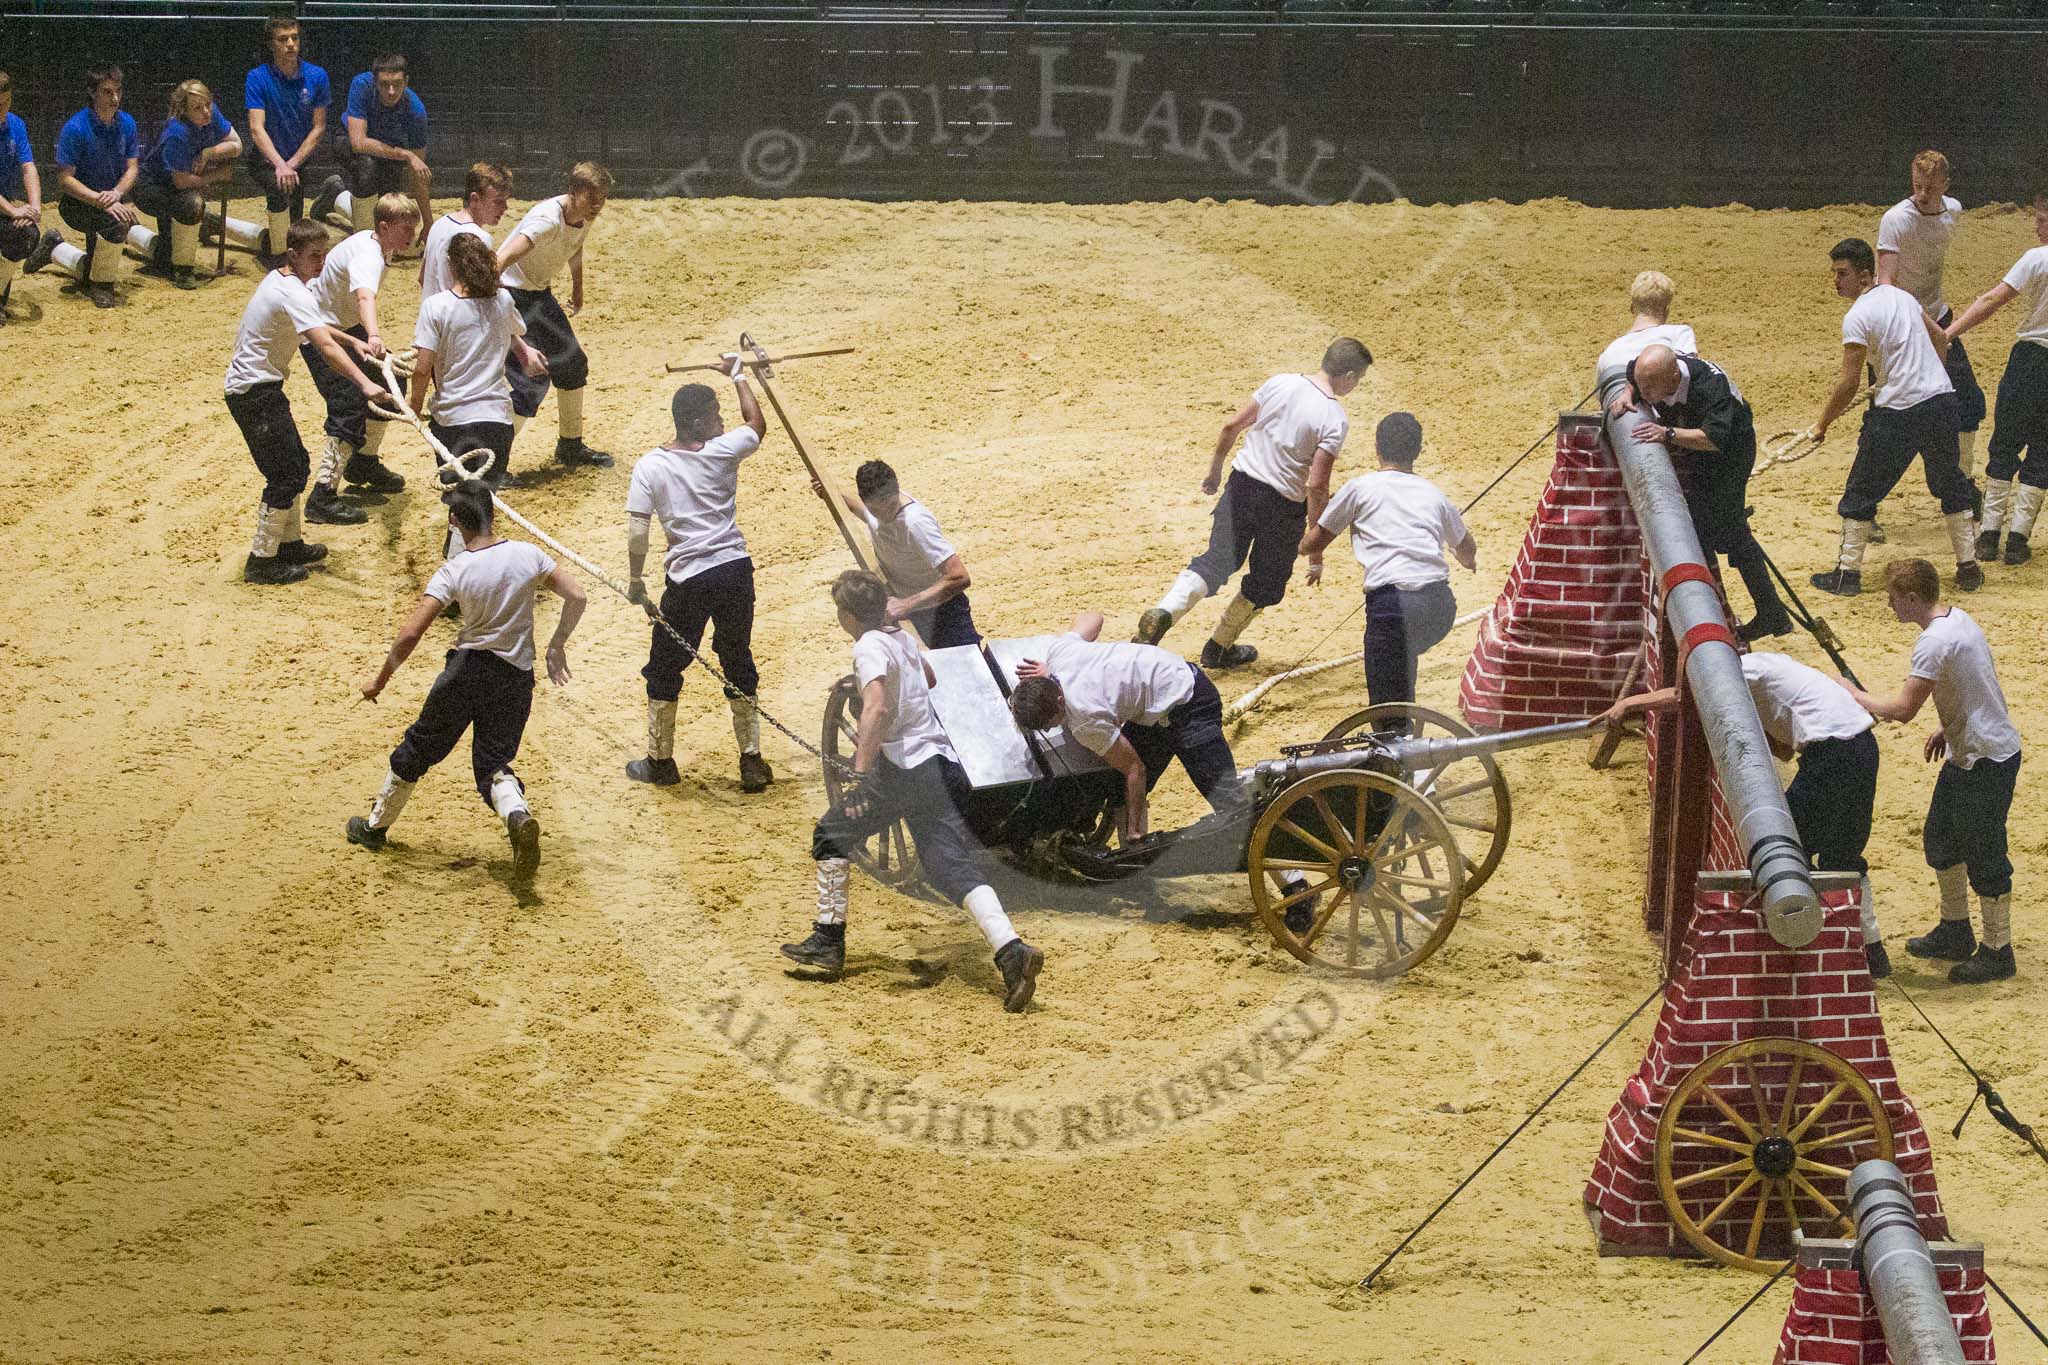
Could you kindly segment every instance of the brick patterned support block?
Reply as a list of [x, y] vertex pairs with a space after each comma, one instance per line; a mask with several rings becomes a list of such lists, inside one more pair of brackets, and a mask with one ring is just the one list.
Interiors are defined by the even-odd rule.
[[[1795, 1275], [1794, 1292], [1774, 1359], [1776, 1365], [1890, 1365], [1880, 1320], [1858, 1271], [1801, 1266]], [[1938, 1274], [1967, 1362], [1995, 1362], [1996, 1355], [1982, 1270], [1944, 1268]]]
[[[1766, 1037], [1790, 1037], [1822, 1047], [1851, 1063], [1876, 1091], [1894, 1136], [1895, 1161], [1905, 1176], [1930, 1240], [1948, 1236], [1927, 1138], [1917, 1113], [1898, 1083], [1864, 956], [1857, 890], [1823, 892], [1824, 926], [1812, 945], [1787, 951], [1769, 937], [1756, 894], [1699, 890], [1647, 1055], [1608, 1115], [1603, 1143], [1584, 1194], [1603, 1249], [1693, 1254], [1664, 1209], [1655, 1177], [1655, 1134], [1667, 1101], [1681, 1081], [1711, 1053], [1730, 1044]], [[1696, 1222], [1735, 1188], [1740, 1172], [1696, 1182], [1682, 1196]], [[1847, 1130], [1855, 1110], [1837, 1103], [1815, 1127], [1815, 1133]], [[1826, 1158], [1846, 1168], [1876, 1153], [1868, 1143]], [[1798, 1094], [1801, 1109], [1819, 1100], [1819, 1082], [1807, 1076]], [[1765, 1079], [1765, 1098], [1775, 1109], [1785, 1086]], [[1723, 1091], [1743, 1113], [1751, 1108], [1748, 1095]], [[1735, 1214], [1751, 1212], [1746, 1194]]]
[[1613, 703], [1641, 644], [1644, 614], [1641, 538], [1615, 460], [1606, 445], [1597, 416], [1567, 413], [1558, 425], [1553, 469], [1515, 564], [1493, 609], [1481, 622], [1477, 640], [1461, 682], [1460, 707], [1468, 722], [1481, 729], [1510, 730], [1593, 716]]

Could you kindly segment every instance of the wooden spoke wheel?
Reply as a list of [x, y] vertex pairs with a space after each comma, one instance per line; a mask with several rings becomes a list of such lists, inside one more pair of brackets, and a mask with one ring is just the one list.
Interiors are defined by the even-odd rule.
[[[1457, 831], [1466, 857], [1464, 895], [1470, 898], [1494, 873], [1506, 848], [1512, 821], [1508, 786], [1493, 755], [1481, 754], [1452, 761], [1436, 769], [1424, 768], [1404, 774], [1404, 780], [1436, 805], [1447, 822]], [[1458, 718], [1412, 703], [1395, 702], [1364, 708], [1337, 724], [1324, 737], [1325, 742], [1362, 736], [1371, 733], [1404, 735], [1425, 739], [1473, 737], [1477, 733]]]
[[1247, 852], [1252, 897], [1267, 931], [1297, 959], [1358, 977], [1384, 978], [1400, 975], [1438, 950], [1456, 922], [1464, 893], [1463, 865], [1453, 832], [1437, 809], [1416, 790], [1390, 777], [1358, 768], [1309, 776], [1276, 795], [1254, 825]]
[[1654, 1162], [1661, 1198], [1676, 1227], [1698, 1251], [1718, 1262], [1766, 1273], [1778, 1272], [1793, 1253], [1793, 1228], [1811, 1236], [1837, 1237], [1853, 1235], [1845, 1189], [1849, 1173], [1861, 1160], [1894, 1158], [1894, 1143], [1886, 1111], [1870, 1083], [1847, 1061], [1824, 1049], [1792, 1038], [1774, 1037], [1739, 1043], [1712, 1053], [1682, 1079], [1667, 1102], [1657, 1129]]
[[[835, 761], [850, 772], [854, 758], [861, 701], [857, 680], [850, 674], [836, 681], [828, 696], [820, 746], [828, 760], [823, 767], [828, 801], [836, 808], [849, 781]], [[850, 859], [877, 882], [900, 888], [915, 881], [919, 874], [915, 846], [903, 821], [897, 820], [866, 840]]]

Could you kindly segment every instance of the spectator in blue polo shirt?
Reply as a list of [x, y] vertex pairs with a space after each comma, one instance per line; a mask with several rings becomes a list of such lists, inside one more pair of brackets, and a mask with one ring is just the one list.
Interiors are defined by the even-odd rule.
[[12, 92], [11, 76], [0, 71], [0, 326], [7, 320], [5, 306], [16, 272], [32, 273], [49, 259], [50, 251], [59, 239], [55, 230], [41, 231], [42, 199], [40, 182], [23, 119], [11, 112]]
[[87, 73], [91, 103], [63, 124], [57, 144], [60, 214], [66, 224], [84, 236], [84, 250], [61, 244], [52, 255], [56, 264], [73, 274], [96, 307], [111, 308], [118, 304], [116, 291], [122, 244], [139, 217], [130, 199], [139, 171], [139, 142], [134, 119], [121, 109], [124, 76], [119, 66], [107, 65]]
[[369, 230], [377, 197], [386, 192], [409, 193], [419, 209], [421, 239], [432, 222], [430, 169], [421, 154], [426, 147], [427, 115], [423, 100], [409, 88], [406, 58], [396, 53], [379, 57], [368, 71], [355, 76], [350, 84], [344, 118], [348, 141], [345, 188], [341, 177], [331, 178], [315, 206], [314, 217], [321, 217], [330, 189], [335, 191], [334, 208], [349, 216], [354, 231]]
[[146, 272], [167, 276], [181, 289], [199, 288], [196, 262], [206, 191], [232, 177], [234, 160], [242, 153], [242, 143], [219, 109], [207, 84], [190, 78], [172, 90], [165, 127], [143, 157], [136, 192], [136, 207], [156, 220], [156, 229], [138, 228], [129, 237], [150, 259]]
[[250, 171], [266, 195], [268, 244], [272, 256], [281, 255], [290, 223], [303, 216], [307, 191], [303, 169], [325, 138], [331, 93], [325, 70], [300, 60], [301, 33], [297, 17], [283, 13], [265, 21], [271, 60], [249, 72], [245, 82], [245, 103], [250, 131]]

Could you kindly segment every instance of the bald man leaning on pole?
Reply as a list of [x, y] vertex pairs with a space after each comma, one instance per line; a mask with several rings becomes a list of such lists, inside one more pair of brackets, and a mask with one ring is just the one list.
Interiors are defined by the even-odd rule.
[[1731, 379], [1718, 366], [1697, 356], [1680, 356], [1670, 347], [1660, 343], [1648, 346], [1626, 368], [1632, 392], [1616, 397], [1610, 412], [1618, 418], [1634, 406], [1648, 415], [1632, 429], [1637, 440], [1660, 442], [1668, 448], [1701, 546], [1708, 559], [1723, 553], [1739, 573], [1755, 607], [1755, 615], [1739, 629], [1744, 641], [1789, 633], [1793, 625], [1772, 581], [1768, 562], [1748, 523], [1747, 485], [1755, 464], [1756, 441], [1751, 409]]

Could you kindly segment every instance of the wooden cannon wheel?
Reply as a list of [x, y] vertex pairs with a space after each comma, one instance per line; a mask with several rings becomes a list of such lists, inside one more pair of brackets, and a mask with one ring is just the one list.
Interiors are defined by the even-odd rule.
[[[1894, 1158], [1894, 1144], [1887, 1114], [1872, 1086], [1851, 1063], [1820, 1047], [1787, 1037], [1770, 1037], [1734, 1044], [1709, 1055], [1680, 1081], [1665, 1106], [1656, 1133], [1654, 1167], [1663, 1204], [1678, 1229], [1699, 1252], [1721, 1263], [1766, 1273], [1780, 1271], [1792, 1250], [1792, 1228], [1826, 1238], [1853, 1235], [1853, 1224], [1847, 1213], [1846, 1183], [1851, 1169], [1861, 1160]], [[1709, 1188], [1687, 1208], [1687, 1191], [1703, 1184]]]
[[[1416, 790], [1390, 777], [1358, 768], [1321, 773], [1293, 784], [1273, 797], [1254, 826], [1246, 854], [1252, 897], [1265, 926], [1276, 942], [1298, 959], [1357, 977], [1384, 978], [1402, 974], [1437, 950], [1456, 923], [1464, 892], [1463, 867], [1452, 831], [1438, 810]], [[1308, 904], [1307, 922], [1288, 927], [1288, 911]], [[1286, 878], [1306, 878], [1306, 887], [1290, 891]]]
[[[1456, 760], [1437, 769], [1405, 774], [1405, 780], [1433, 803], [1459, 835], [1466, 858], [1463, 894], [1470, 898], [1495, 872], [1507, 845], [1511, 824], [1511, 807], [1508, 786], [1495, 759], [1488, 753]], [[1352, 738], [1389, 728], [1389, 722], [1406, 722], [1409, 734], [1422, 739], [1474, 737], [1475, 731], [1455, 717], [1413, 703], [1395, 702], [1364, 708], [1336, 724], [1324, 737], [1325, 742]]]
[[[836, 808], [849, 782], [845, 774], [852, 771], [861, 701], [857, 679], [847, 674], [834, 684], [827, 699], [820, 746], [825, 755], [824, 778], [828, 802]], [[914, 844], [904, 822], [895, 820], [879, 833], [865, 840], [850, 859], [877, 882], [900, 888], [916, 880], [920, 872]]]

